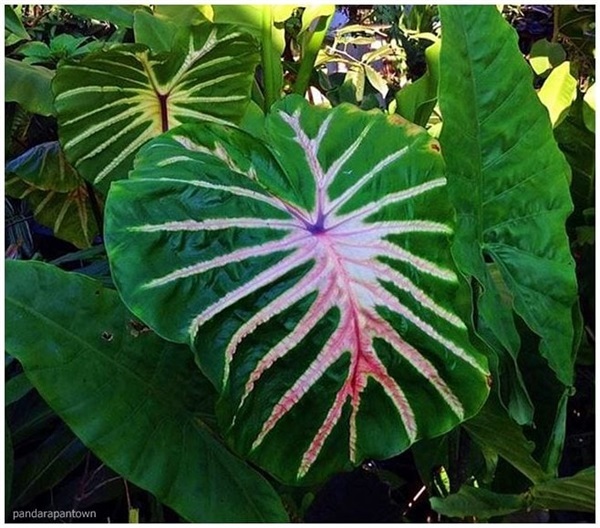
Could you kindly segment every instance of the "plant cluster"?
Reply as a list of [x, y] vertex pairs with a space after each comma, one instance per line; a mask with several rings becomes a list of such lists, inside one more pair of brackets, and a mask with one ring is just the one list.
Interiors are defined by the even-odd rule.
[[[101, 511], [108, 519], [137, 521], [248, 522], [363, 519], [318, 516], [328, 489], [350, 473], [382, 486], [394, 507], [378, 520], [489, 519], [495, 520], [540, 519], [560, 511], [594, 512], [593, 454], [565, 469], [574, 412], [582, 414], [574, 392], [593, 363], [594, 126], [593, 13], [584, 7], [539, 8], [480, 6], [389, 6], [336, 10], [334, 6], [82, 6], [5, 6], [6, 144], [6, 513], [29, 508]], [[353, 19], [335, 28], [336, 15]], [[424, 510], [414, 506], [428, 496]]]

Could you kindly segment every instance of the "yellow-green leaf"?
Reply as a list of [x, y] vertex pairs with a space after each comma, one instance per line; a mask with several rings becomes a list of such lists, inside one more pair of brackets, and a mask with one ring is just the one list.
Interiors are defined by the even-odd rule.
[[555, 127], [566, 117], [567, 112], [576, 96], [577, 90], [577, 81], [570, 73], [570, 63], [567, 61], [554, 69], [544, 83], [538, 94], [541, 101], [548, 110], [552, 126]]

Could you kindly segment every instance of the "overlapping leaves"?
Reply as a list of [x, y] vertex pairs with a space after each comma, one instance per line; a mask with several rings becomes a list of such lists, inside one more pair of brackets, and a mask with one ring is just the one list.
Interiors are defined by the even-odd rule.
[[135, 154], [144, 143], [172, 127], [185, 122], [210, 121], [222, 123], [240, 120], [248, 100], [255, 66], [258, 60], [257, 46], [253, 39], [230, 26], [205, 23], [183, 29], [174, 39], [175, 44], [170, 52], [154, 54], [144, 45], [127, 45], [91, 54], [79, 62], [64, 62], [59, 67], [53, 85], [62, 145], [69, 159], [84, 177], [106, 189], [110, 181], [125, 177], [131, 168]]
[[487, 393], [486, 367], [480, 355], [469, 344], [466, 328], [456, 311], [462, 296], [449, 252], [453, 216], [447, 200], [439, 147], [422, 129], [400, 125], [382, 115], [362, 112], [344, 105], [330, 111], [309, 107], [301, 97], [291, 97], [275, 107], [266, 124], [269, 146], [232, 127], [209, 124], [198, 127], [183, 126], [153, 141], [141, 151], [129, 180], [114, 183], [109, 194], [106, 241], [116, 282], [127, 305], [164, 338], [193, 344], [203, 370], [222, 391], [219, 407], [221, 426], [234, 448], [287, 482], [312, 482], [369, 457], [385, 458], [403, 450], [418, 438], [441, 434], [478, 411]]

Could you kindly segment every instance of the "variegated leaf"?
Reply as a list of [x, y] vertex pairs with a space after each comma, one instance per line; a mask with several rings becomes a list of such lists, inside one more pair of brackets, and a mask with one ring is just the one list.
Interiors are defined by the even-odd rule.
[[274, 108], [266, 123], [268, 146], [240, 130], [218, 125], [184, 126], [158, 138], [141, 151], [129, 180], [113, 184], [107, 202], [106, 242], [116, 283], [126, 303], [140, 318], [169, 340], [192, 343], [201, 367], [220, 389], [219, 415], [225, 436], [235, 449], [286, 482], [313, 482], [369, 458], [385, 458], [401, 452], [418, 439], [442, 434], [478, 411], [488, 393], [486, 360], [469, 344], [467, 329], [460, 316], [465, 300], [449, 251], [453, 214], [447, 199], [442, 161], [437, 143], [418, 127], [399, 124], [395, 119], [342, 105], [331, 111], [308, 106], [301, 97], [289, 97]]
[[79, 62], [64, 62], [59, 67], [53, 84], [61, 143], [69, 159], [84, 177], [106, 189], [111, 181], [126, 177], [136, 153], [144, 143], [171, 128], [185, 122], [210, 121], [219, 123], [236, 122], [242, 117], [248, 100], [255, 67], [258, 61], [257, 45], [252, 38], [227, 25], [214, 25], [207, 22], [181, 32], [180, 44], [170, 53], [152, 54], [145, 45], [127, 45], [90, 54]]
[[[83, 180], [66, 160], [58, 142], [54, 141], [41, 144], [33, 147], [7, 164], [5, 186], [7, 195], [24, 200], [29, 204], [36, 220], [41, 224], [52, 229], [56, 236], [72, 243], [80, 248], [90, 247], [99, 230], [95, 220], [87, 186]], [[101, 206], [102, 198], [96, 193], [95, 199]]]

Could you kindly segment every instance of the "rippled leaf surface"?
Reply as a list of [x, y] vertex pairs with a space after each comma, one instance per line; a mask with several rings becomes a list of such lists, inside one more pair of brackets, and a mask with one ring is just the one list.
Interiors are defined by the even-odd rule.
[[465, 325], [455, 310], [463, 296], [449, 252], [453, 213], [448, 202], [439, 147], [422, 129], [403, 125], [378, 113], [365, 113], [345, 104], [331, 111], [310, 107], [301, 97], [291, 97], [275, 107], [266, 124], [268, 146], [240, 130], [217, 125], [182, 127], [158, 138], [141, 151], [129, 180], [115, 183], [109, 193], [106, 240], [115, 280], [127, 305], [165, 338], [193, 344], [203, 369], [221, 390], [220, 417], [222, 429], [234, 448], [285, 481], [316, 481], [369, 457], [382, 458], [399, 453], [419, 438], [441, 434], [478, 411], [487, 394], [485, 361], [469, 344]]
[[575, 267], [565, 230], [565, 222], [573, 209], [568, 186], [569, 168], [553, 137], [550, 121], [532, 86], [532, 72], [519, 51], [516, 32], [507, 24], [494, 6], [441, 6], [440, 11], [444, 32], [440, 61], [440, 108], [445, 122], [440, 139], [448, 169], [449, 190], [458, 214], [457, 236], [453, 250], [460, 270], [481, 285], [478, 308], [481, 317], [503, 349], [516, 361], [521, 344], [515, 321], [518, 315], [540, 338], [539, 351], [564, 385], [571, 385], [573, 380], [574, 336], [572, 309], [577, 297]]

